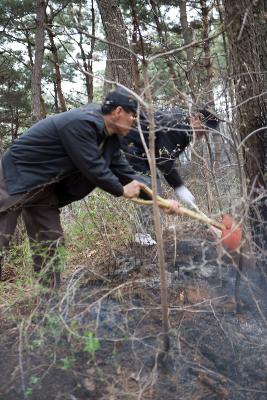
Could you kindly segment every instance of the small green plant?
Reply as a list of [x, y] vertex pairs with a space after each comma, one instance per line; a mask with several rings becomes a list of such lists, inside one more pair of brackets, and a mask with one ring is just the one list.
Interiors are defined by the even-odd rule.
[[46, 323], [43, 329], [44, 329], [44, 334], [53, 337], [59, 337], [62, 333], [62, 323], [59, 317], [59, 316], [49, 313], [46, 318]]
[[83, 351], [89, 353], [93, 355], [93, 357], [95, 356], [95, 352], [100, 349], [100, 343], [99, 341], [94, 335], [91, 331], [86, 331], [84, 335], [84, 346]]
[[30, 377], [29, 382], [29, 387], [27, 387], [26, 391], [25, 389], [25, 394], [26, 398], [30, 398], [32, 395], [33, 390], [33, 386], [37, 384], [39, 382], [39, 378], [33, 375], [33, 376]]
[[66, 357], [62, 359], [61, 360], [63, 364], [62, 367], [63, 370], [68, 370], [72, 368], [74, 364], [75, 360], [75, 358], [73, 357], [67, 357], [69, 356]]
[[35, 376], [31, 376], [29, 382], [31, 386], [36, 385], [38, 383], [39, 379], [39, 378]]
[[32, 388], [30, 387], [25, 390], [25, 394], [26, 398], [30, 398], [32, 395]]
[[31, 341], [30, 348], [32, 350], [40, 348], [43, 344], [43, 337], [40, 337], [36, 338]]

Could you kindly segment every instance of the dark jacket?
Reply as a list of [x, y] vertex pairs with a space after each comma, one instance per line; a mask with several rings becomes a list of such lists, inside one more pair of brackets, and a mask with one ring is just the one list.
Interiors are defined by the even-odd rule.
[[[188, 122], [188, 117], [180, 108], [173, 108], [156, 112], [154, 116], [156, 125], [155, 136], [155, 146], [156, 166], [161, 171], [169, 185], [175, 189], [183, 184], [182, 179], [176, 167], [176, 160], [179, 156], [186, 148], [190, 143], [192, 136], [191, 126]], [[127, 136], [121, 139], [123, 150], [130, 165], [138, 172], [146, 175], [150, 175], [150, 169], [146, 154], [139, 134], [138, 129], [132, 129]], [[218, 129], [219, 120], [217, 116], [206, 109], [198, 110], [204, 118], [204, 125], [207, 129], [214, 130]], [[149, 125], [145, 114], [141, 114], [140, 122], [143, 133], [147, 146], [149, 142]]]
[[61, 206], [83, 197], [96, 187], [100, 188], [116, 196], [123, 195], [123, 185], [136, 178], [135, 174], [121, 154], [120, 143], [117, 135], [106, 136], [104, 129], [104, 120], [100, 106], [90, 104], [83, 107], [52, 116], [38, 122], [25, 132], [14, 142], [3, 156], [2, 160], [7, 190], [9, 194], [23, 193], [39, 186], [54, 184]]
[[[176, 159], [185, 149], [189, 145], [191, 136], [191, 128], [189, 124], [185, 123], [185, 115], [178, 109], [173, 109], [169, 111], [159, 112], [155, 113], [155, 121], [156, 125], [155, 138], [155, 146], [156, 166], [161, 171], [169, 185], [174, 188], [181, 186], [183, 182], [176, 167]], [[138, 172], [146, 175], [150, 175], [150, 170], [149, 165], [138, 130], [136, 129], [132, 129], [127, 136], [121, 139], [123, 150], [130, 165]], [[143, 133], [147, 146], [149, 141], [149, 132], [148, 123], [144, 114], [140, 120]]]

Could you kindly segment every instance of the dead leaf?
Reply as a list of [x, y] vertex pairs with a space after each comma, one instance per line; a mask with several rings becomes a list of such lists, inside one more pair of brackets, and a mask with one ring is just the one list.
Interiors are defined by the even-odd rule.
[[139, 377], [137, 376], [133, 373], [130, 375], [130, 379], [131, 379], [137, 382], [139, 381]]
[[94, 391], [95, 389], [95, 384], [92, 378], [85, 378], [83, 382], [84, 387], [89, 391]]
[[116, 371], [117, 374], [120, 375], [122, 371], [121, 366], [118, 366], [117, 370]]
[[85, 254], [84, 255], [88, 258], [89, 258], [96, 253], [96, 250], [91, 250], [93, 251], [85, 251]]

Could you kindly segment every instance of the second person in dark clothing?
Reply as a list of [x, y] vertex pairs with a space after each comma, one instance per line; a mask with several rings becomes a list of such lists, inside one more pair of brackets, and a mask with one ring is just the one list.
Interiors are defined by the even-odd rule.
[[[183, 111], [178, 108], [171, 109], [156, 112], [154, 116], [156, 126], [155, 135], [155, 148], [156, 166], [167, 182], [174, 190], [178, 198], [188, 206], [196, 208], [194, 196], [189, 189], [185, 186], [177, 168], [176, 162], [179, 157], [191, 143], [193, 136], [193, 129], [197, 139], [202, 137], [207, 129], [217, 130], [219, 121], [216, 116], [204, 109], [189, 118]], [[148, 185], [150, 181], [150, 168], [146, 153], [137, 127], [133, 127], [126, 137], [121, 138], [122, 146], [126, 158], [135, 171], [147, 177]], [[157, 243], [151, 237], [148, 231], [151, 224], [151, 218], [148, 208], [142, 207], [139, 215], [141, 232], [136, 234], [136, 241], [145, 245], [149, 245]], [[147, 147], [149, 143], [149, 124], [145, 114], [141, 114], [140, 121], [140, 125]], [[161, 191], [160, 179], [158, 177], [158, 190]]]

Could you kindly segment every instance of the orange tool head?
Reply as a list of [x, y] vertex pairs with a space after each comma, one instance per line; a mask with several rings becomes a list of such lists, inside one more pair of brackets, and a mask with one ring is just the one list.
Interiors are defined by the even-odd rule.
[[222, 234], [221, 239], [222, 243], [228, 250], [232, 251], [237, 250], [241, 243], [242, 235], [242, 231], [240, 226], [236, 224], [232, 216], [228, 214], [227, 214], [223, 216], [223, 220], [222, 222], [224, 226], [222, 230]]

